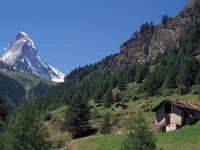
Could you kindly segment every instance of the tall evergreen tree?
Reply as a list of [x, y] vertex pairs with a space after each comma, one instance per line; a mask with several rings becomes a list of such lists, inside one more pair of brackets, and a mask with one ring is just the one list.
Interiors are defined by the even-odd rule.
[[154, 72], [150, 74], [145, 83], [145, 85], [147, 89], [148, 92], [151, 96], [156, 95], [157, 91], [157, 89], [158, 85], [157, 87], [156, 76], [157, 72]]
[[168, 20], [168, 16], [167, 15], [163, 15], [162, 17], [162, 21], [161, 19], [163, 26], [164, 24], [164, 28], [165, 27]]
[[4, 99], [2, 99], [4, 98], [0, 96], [0, 130], [1, 128], [1, 122], [5, 121], [5, 119], [8, 113], [8, 109]]
[[144, 62], [146, 63], [137, 66], [136, 74], [135, 75], [135, 79], [136, 83], [141, 83], [143, 79], [144, 80], [145, 79], [148, 71], [149, 63], [150, 62]]
[[158, 88], [162, 88], [160, 87], [162, 86], [164, 81], [166, 77], [165, 69], [165, 65], [161, 62], [159, 66], [156, 78], [156, 80]]
[[104, 102], [104, 107], [107, 108], [111, 107], [111, 105], [113, 101], [113, 97], [112, 88], [110, 87], [107, 91], [105, 95]]
[[4, 132], [5, 120], [8, 114], [8, 109], [6, 104], [3, 98], [3, 97], [0, 96], [0, 150], [3, 149], [3, 141], [2, 136]]
[[110, 134], [111, 132], [111, 125], [110, 118], [110, 114], [106, 113], [108, 114], [106, 114], [103, 116], [103, 120], [101, 126], [100, 132], [103, 134]]
[[17, 114], [10, 119], [6, 133], [4, 139], [5, 139], [4, 144], [4, 149], [7, 150], [40, 150], [45, 150], [47, 149], [46, 144], [47, 144], [46, 140], [47, 136], [47, 132], [43, 125], [41, 121], [41, 118], [39, 113], [38, 108], [35, 102], [26, 102], [21, 106], [17, 112]]
[[77, 138], [89, 135], [91, 131], [90, 122], [89, 123], [90, 117], [90, 111], [88, 103], [82, 99], [82, 97], [78, 91], [77, 95], [74, 96], [70, 103], [68, 108], [67, 109], [65, 113], [65, 119], [61, 129], [70, 132], [72, 136], [72, 138]]
[[200, 84], [200, 66], [196, 75], [195, 82], [196, 84]]
[[118, 89], [121, 91], [127, 90], [126, 89], [126, 87], [127, 85], [125, 81], [125, 78], [120, 78], [118, 85]]
[[178, 73], [176, 79], [176, 84], [179, 85], [185, 85], [187, 87], [191, 87], [195, 82], [196, 73], [197, 73], [199, 65], [197, 59], [194, 57], [183, 57], [180, 65]]
[[176, 79], [177, 69], [178, 71], [176, 61], [177, 60], [176, 55], [177, 57], [177, 49], [175, 48], [171, 48], [167, 53], [167, 57], [166, 72], [166, 78], [163, 84], [164, 88], [173, 88], [175, 87]]

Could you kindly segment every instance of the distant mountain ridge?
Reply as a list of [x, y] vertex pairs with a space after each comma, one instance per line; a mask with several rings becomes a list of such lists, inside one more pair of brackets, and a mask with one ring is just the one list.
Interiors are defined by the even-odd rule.
[[38, 55], [37, 57], [37, 50], [33, 41], [27, 34], [23, 32], [19, 32], [16, 37], [16, 40], [12, 42], [11, 43], [4, 54], [3, 55], [0, 59], [2, 62], [8, 65], [15, 70], [22, 72], [27, 72], [38, 76], [49, 81], [59, 82], [63, 82], [64, 80], [64, 74], [58, 70], [42, 60]]

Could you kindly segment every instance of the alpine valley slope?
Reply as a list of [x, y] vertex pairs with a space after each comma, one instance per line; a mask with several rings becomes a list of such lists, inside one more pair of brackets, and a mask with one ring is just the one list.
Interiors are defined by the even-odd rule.
[[64, 80], [64, 74], [58, 70], [42, 60], [38, 55], [37, 57], [37, 50], [34, 43], [31, 39], [27, 34], [23, 32], [19, 32], [17, 36], [15, 41], [11, 42], [11, 43], [4, 54], [3, 55], [0, 59], [0, 60], [13, 68], [18, 71], [23, 72], [27, 72], [38, 76], [49, 81], [58, 82], [63, 82]]

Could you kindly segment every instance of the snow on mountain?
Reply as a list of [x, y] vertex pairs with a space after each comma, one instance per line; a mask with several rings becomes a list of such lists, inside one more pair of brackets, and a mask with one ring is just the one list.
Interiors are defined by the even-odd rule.
[[19, 32], [17, 36], [15, 41], [11, 43], [6, 51], [0, 59], [0, 61], [1, 61], [18, 70], [22, 72], [28, 72], [36, 75], [41, 77], [42, 78], [50, 81], [59, 82], [63, 82], [64, 80], [64, 74], [50, 65], [46, 62], [45, 62], [38, 56], [37, 55], [37, 50], [34, 44], [34, 43], [27, 34], [23, 32]]

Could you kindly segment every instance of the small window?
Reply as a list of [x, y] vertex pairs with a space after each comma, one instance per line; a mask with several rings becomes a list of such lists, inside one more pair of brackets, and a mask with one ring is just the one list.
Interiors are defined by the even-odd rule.
[[166, 115], [167, 113], [171, 113], [171, 105], [170, 104], [166, 104], [165, 107], [165, 111]]

